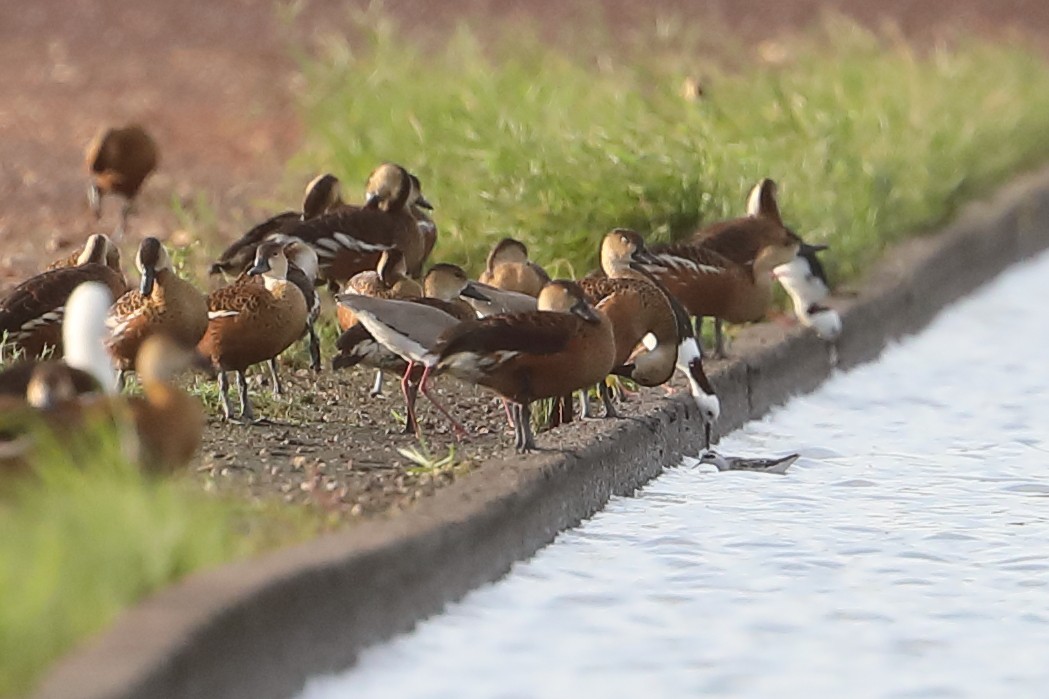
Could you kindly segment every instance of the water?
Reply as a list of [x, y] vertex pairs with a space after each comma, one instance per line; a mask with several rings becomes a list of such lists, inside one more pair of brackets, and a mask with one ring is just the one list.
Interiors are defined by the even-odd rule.
[[356, 668], [339, 676], [313, 679], [301, 699], [380, 697], [448, 698], [704, 696], [757, 697], [1042, 697], [1049, 691], [1049, 336], [1045, 302], [1049, 295], [1049, 255], [1012, 271], [940, 317], [926, 332], [890, 349], [879, 362], [833, 378], [818, 392], [800, 399], [722, 440], [722, 453], [771, 455], [800, 450], [803, 456], [785, 476], [714, 471], [685, 465], [669, 470], [633, 498], [614, 498], [605, 510], [516, 568], [506, 579], [472, 593], [408, 635], [366, 652]]

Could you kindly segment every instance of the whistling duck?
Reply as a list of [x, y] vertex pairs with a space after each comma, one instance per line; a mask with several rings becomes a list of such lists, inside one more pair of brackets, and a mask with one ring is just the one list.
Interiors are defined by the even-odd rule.
[[549, 275], [538, 265], [529, 259], [527, 247], [521, 242], [512, 238], [504, 238], [493, 247], [488, 256], [485, 270], [479, 278], [480, 282], [497, 288], [526, 294], [536, 298], [544, 285], [550, 281]]
[[249, 270], [249, 276], [262, 275], [264, 284], [260, 285], [248, 278], [243, 278], [208, 295], [208, 327], [197, 349], [211, 360], [217, 372], [224, 417], [231, 420], [232, 412], [228, 397], [228, 371], [236, 371], [241, 405], [241, 416], [249, 421], [254, 418], [248, 393], [245, 372], [250, 366], [273, 359], [302, 336], [308, 317], [307, 301], [297, 286], [287, 280], [288, 264], [283, 242], [267, 240], [257, 248], [254, 266]]
[[190, 283], [180, 278], [173, 269], [168, 252], [156, 237], [146, 237], [140, 244], [136, 258], [136, 265], [141, 275], [140, 289], [129, 291], [119, 298], [113, 306], [107, 321], [111, 334], [109, 346], [118, 369], [118, 383], [122, 385], [124, 373], [135, 369], [135, 359], [144, 340], [154, 334], [163, 334], [188, 347], [195, 347], [203, 336], [208, 324], [208, 305], [206, 296]]
[[[85, 282], [74, 289], [66, 302], [62, 331], [62, 339], [65, 352], [62, 360], [48, 360], [68, 373], [75, 394], [98, 393], [113, 393], [116, 389], [116, 378], [110, 356], [105, 345], [109, 335], [105, 324], [113, 297], [107, 286], [96, 282]], [[4, 369], [0, 374], [0, 395], [22, 397], [26, 395], [32, 373], [41, 361], [33, 359], [22, 359]]]
[[[407, 369], [407, 362], [400, 356], [376, 341], [366, 327], [356, 323], [341, 334], [335, 343], [339, 353], [333, 360], [333, 369], [342, 369], [360, 364], [379, 370], [370, 395], [374, 397], [381, 394], [382, 372], [403, 376]], [[480, 292], [476, 291], [463, 270], [454, 264], [439, 263], [429, 269], [423, 281], [424, 297], [411, 300], [443, 311], [460, 321], [471, 320], [477, 317], [471, 306], [463, 300], [461, 296], [485, 300]], [[406, 431], [414, 431], [414, 426], [406, 425]]]
[[511, 415], [515, 430], [515, 447], [520, 452], [536, 449], [530, 423], [531, 403], [538, 399], [562, 396], [601, 381], [612, 370], [615, 359], [615, 341], [610, 320], [587, 303], [585, 295], [575, 282], [558, 280], [547, 284], [539, 295], [537, 311], [488, 317], [462, 323], [447, 331], [440, 340], [436, 367], [466, 381], [487, 387], [513, 403]]
[[403, 253], [409, 276], [418, 276], [428, 244], [426, 235], [411, 212], [411, 207], [426, 201], [414, 185], [412, 177], [403, 167], [386, 162], [373, 172], [366, 187], [366, 204], [362, 207], [343, 207], [297, 226], [286, 232], [291, 236], [299, 238], [314, 248], [319, 257], [321, 274], [332, 285], [340, 285], [357, 273], [375, 268], [381, 252], [395, 247]]
[[119, 297], [126, 289], [124, 276], [105, 264], [111, 243], [104, 235], [93, 235], [89, 240], [81, 257], [82, 263], [75, 266], [46, 271], [23, 282], [0, 301], [0, 338], [6, 333], [5, 345], [22, 352], [29, 357], [39, 356], [46, 348], [51, 348], [57, 357], [62, 355], [61, 329], [65, 303], [74, 289], [84, 282], [97, 281], [108, 287], [114, 297]]
[[[369, 270], [358, 273], [348, 280], [343, 288], [343, 293], [357, 294], [376, 298], [393, 299], [405, 299], [421, 297], [423, 293], [423, 287], [408, 275], [403, 253], [395, 248], [383, 251], [374, 270]], [[348, 307], [340, 304], [337, 310], [337, 319], [340, 328], [343, 332], [356, 323], [353, 313]]]
[[[402, 300], [375, 298], [351, 293], [337, 295], [338, 304], [347, 306], [354, 314], [358, 322], [376, 342], [401, 358], [406, 363], [401, 383], [407, 413], [406, 432], [418, 428], [414, 407], [416, 390], [412, 379], [415, 368], [422, 366], [422, 371], [417, 386], [452, 424], [457, 436], [462, 436], [466, 431], [452, 415], [430, 394], [426, 379], [433, 370], [437, 359], [434, 349], [440, 336], [460, 323], [459, 319], [442, 309], [423, 302], [425, 299]], [[361, 334], [344, 334], [340, 341], [340, 348], [348, 359], [352, 349], [351, 342], [366, 342]], [[379, 369], [394, 370], [394, 365], [383, 359], [384, 365]], [[358, 352], [368, 351], [366, 347], [361, 347]]]
[[[409, 173], [413, 189], [413, 193], [410, 199], [410, 212], [416, 220], [418, 228], [423, 241], [422, 261], [428, 260], [436, 243], [438, 233], [436, 225], [429, 213], [433, 209], [433, 205], [421, 195], [421, 183], [416, 175]], [[420, 262], [420, 267], [413, 276], [417, 276], [422, 267]]]
[[236, 276], [246, 271], [254, 262], [256, 249], [263, 241], [280, 235], [299, 225], [302, 221], [308, 221], [343, 205], [339, 180], [332, 174], [322, 174], [310, 182], [306, 187], [301, 211], [288, 211], [278, 214], [255, 226], [227, 248], [209, 270], [210, 275], [223, 274]]
[[[56, 362], [43, 362], [34, 367], [25, 395], [25, 402], [55, 439], [70, 444], [85, 427], [108, 424], [117, 429], [127, 456], [146, 471], [169, 472], [189, 462], [200, 443], [204, 422], [203, 408], [199, 401], [170, 382], [176, 374], [202, 359], [192, 350], [164, 335], [152, 335], [142, 343], [136, 363], [143, 390], [143, 396], [123, 397], [78, 396], [69, 373]], [[8, 434], [32, 429], [32, 421], [23, 413], [20, 425], [7, 421]]]
[[101, 217], [101, 204], [103, 196], [110, 194], [121, 194], [126, 200], [122, 209], [120, 223], [115, 235], [121, 236], [126, 227], [128, 217], [134, 200], [146, 178], [157, 167], [158, 155], [156, 143], [143, 127], [134, 124], [119, 128], [110, 128], [99, 133], [86, 149], [86, 163], [91, 180], [88, 192], [89, 203], [97, 219]]
[[[791, 260], [797, 253], [800, 243], [798, 236], [773, 218], [749, 216], [715, 224], [697, 234], [698, 241], [653, 247], [644, 265], [682, 304], [690, 314], [699, 317], [710, 315], [719, 320], [737, 323], [757, 321], [764, 317], [772, 301], [772, 269]], [[738, 262], [715, 250], [712, 241], [716, 236], [719, 240], [728, 241], [756, 241], [756, 252], [744, 262]], [[716, 322], [716, 354], [724, 357], [724, 343], [719, 326]]]
[[120, 249], [106, 236], [102, 234], [94, 234], [88, 238], [83, 245], [65, 257], [54, 261], [46, 267], [45, 271], [69, 267], [74, 267], [87, 261], [87, 257], [91, 254], [91, 247], [96, 244], [93, 240], [99, 237], [104, 238], [106, 247], [104, 263], [123, 277]]
[[502, 289], [478, 282], [470, 282], [470, 288], [482, 298], [475, 296], [467, 296], [463, 298], [474, 309], [478, 316], [484, 317], [509, 313], [518, 313], [534, 311], [537, 307], [536, 298], [524, 293]]
[[[660, 282], [642, 268], [640, 263], [646, 253], [644, 241], [639, 233], [623, 229], [617, 229], [605, 235], [601, 243], [601, 267], [607, 278], [584, 279], [579, 285], [596, 301], [615, 291], [637, 295], [647, 301], [637, 315], [633, 314], [632, 303], [626, 299], [615, 300], [615, 308], [600, 307], [607, 315], [614, 316], [614, 326], [624, 327], [625, 337], [617, 333], [617, 359], [620, 352], [631, 353], [640, 341], [648, 352], [640, 352], [626, 365], [617, 364], [617, 373], [628, 377], [645, 386], [655, 386], [667, 381], [675, 368], [685, 375], [693, 399], [700, 409], [708, 428], [721, 414], [721, 405], [704, 371], [699, 342], [695, 336], [683, 306]], [[646, 289], [630, 289], [638, 282], [646, 284]], [[607, 390], [602, 394], [607, 412]], [[648, 331], [636, 336], [645, 324]], [[634, 346], [624, 347], [635, 336]]]

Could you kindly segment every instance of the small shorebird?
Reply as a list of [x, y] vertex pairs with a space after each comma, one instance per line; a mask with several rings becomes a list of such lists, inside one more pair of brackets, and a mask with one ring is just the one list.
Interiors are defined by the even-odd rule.
[[800, 454], [796, 453], [781, 457], [773, 458], [753, 458], [733, 456], [724, 456], [712, 450], [708, 450], [700, 456], [700, 463], [711, 464], [715, 466], [718, 471], [726, 471], [735, 470], [779, 474], [784, 474], [790, 466], [799, 458]]

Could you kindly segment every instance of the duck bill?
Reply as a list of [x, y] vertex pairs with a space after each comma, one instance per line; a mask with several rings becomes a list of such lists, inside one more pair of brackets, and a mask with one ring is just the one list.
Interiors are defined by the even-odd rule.
[[271, 267], [268, 260], [269, 259], [257, 260], [254, 265], [246, 271], [249, 276], [256, 276], [261, 275], [271, 270]]
[[600, 317], [595, 309], [585, 302], [578, 302], [571, 309], [572, 313], [591, 323], [600, 323]]
[[432, 204], [426, 199], [420, 195], [416, 201], [415, 205], [421, 208], [433, 211], [434, 208]]
[[827, 250], [829, 246], [825, 244], [810, 244], [802, 242], [799, 247], [799, 254], [805, 255], [806, 254], [813, 254]]
[[155, 270], [146, 266], [143, 272], [139, 289], [141, 296], [149, 296], [154, 288], [155, 282]]
[[632, 261], [645, 265], [657, 264], [659, 262], [658, 258], [647, 250], [643, 249], [639, 250], [636, 250], [631, 257]]
[[380, 201], [380, 197], [378, 193], [374, 192], [368, 192], [365, 199], [364, 208], [373, 209], [378, 208]]
[[460, 296], [486, 302], [490, 301], [490, 298], [479, 290], [476, 285], [470, 282], [460, 291]]

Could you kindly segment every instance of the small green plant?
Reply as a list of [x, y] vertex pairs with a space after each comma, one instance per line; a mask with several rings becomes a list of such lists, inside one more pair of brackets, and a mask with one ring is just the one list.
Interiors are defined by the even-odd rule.
[[447, 453], [441, 457], [432, 453], [424, 439], [420, 436], [420, 447], [397, 447], [398, 453], [416, 465], [406, 469], [407, 473], [414, 475], [427, 475], [431, 476], [455, 472], [461, 469], [465, 464], [458, 462], [454, 445], [450, 446]]

